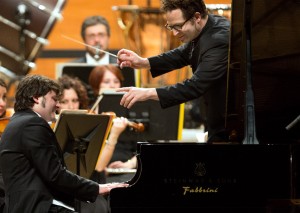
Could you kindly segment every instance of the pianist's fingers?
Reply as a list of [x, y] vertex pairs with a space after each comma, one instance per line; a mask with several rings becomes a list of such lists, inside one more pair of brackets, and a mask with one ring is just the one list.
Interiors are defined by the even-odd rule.
[[99, 194], [103, 195], [108, 194], [111, 190], [111, 189], [115, 188], [126, 187], [130, 184], [124, 183], [108, 183], [106, 184], [99, 184]]

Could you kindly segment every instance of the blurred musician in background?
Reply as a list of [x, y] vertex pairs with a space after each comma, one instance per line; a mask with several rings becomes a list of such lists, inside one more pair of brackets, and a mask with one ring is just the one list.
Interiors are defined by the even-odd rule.
[[6, 117], [6, 112], [7, 96], [7, 86], [4, 80], [2, 79], [0, 79], [0, 118]]
[[[92, 65], [99, 65], [117, 63], [117, 58], [113, 57], [107, 53], [102, 52], [95, 49], [96, 48], [106, 51], [108, 51], [110, 39], [110, 27], [109, 23], [105, 17], [96, 15], [94, 16], [90, 16], [86, 18], [83, 22], [81, 26], [81, 36], [84, 43], [86, 44], [85, 49], [85, 55], [82, 57], [71, 61], [71, 63], [86, 63]], [[84, 85], [86, 88], [90, 102], [89, 101], [89, 105], [91, 105], [95, 102], [93, 92], [88, 84], [84, 83]]]
[[88, 109], [88, 104], [89, 102], [86, 89], [79, 78], [75, 77], [72, 77], [65, 74], [58, 78], [58, 82], [60, 85], [62, 89], [62, 96], [60, 100], [60, 105], [59, 110], [64, 109]]
[[[113, 65], [102, 65], [100, 66], [96, 66], [91, 72], [89, 78], [89, 83], [92, 88], [94, 92], [95, 96], [98, 96], [100, 89], [105, 89], [114, 88], [112, 89], [120, 88], [124, 79], [120, 69]], [[135, 155], [136, 151], [136, 142], [132, 141], [124, 142], [126, 141], [119, 141], [113, 144], [116, 144], [115, 150], [112, 157], [110, 162], [112, 162], [107, 166], [110, 168], [127, 168], [129, 169], [136, 168], [136, 159]], [[124, 128], [122, 132], [117, 132], [119, 133], [114, 135], [118, 136], [114, 139], [118, 140], [119, 135], [126, 129]]]
[[[7, 86], [4, 80], [2, 79], [0, 79], [0, 119], [5, 119], [0, 121], [1, 130], [0, 137], [5, 128], [9, 119], [8, 117], [12, 116], [5, 113], [7, 112], [6, 108], [7, 102]], [[3, 179], [1, 169], [0, 171], [0, 212], [3, 212], [4, 206], [4, 199], [5, 195]]]
[[230, 24], [226, 18], [216, 15], [208, 14], [205, 3], [201, 0], [162, 0], [162, 9], [166, 15], [167, 22], [165, 26], [167, 30], [172, 31], [174, 36], [178, 37], [183, 44], [177, 48], [159, 55], [147, 58], [143, 58], [132, 51], [123, 49], [118, 52], [118, 62], [121, 67], [144, 68], [149, 69], [153, 77], [155, 77], [186, 66], [191, 66], [193, 71], [192, 77], [180, 83], [170, 86], [158, 88], [137, 88], [131, 87], [119, 89], [120, 92], [126, 92], [121, 101], [121, 105], [129, 108], [138, 101], [143, 101], [150, 99], [160, 101], [161, 106], [164, 108], [183, 103], [197, 98], [202, 96], [204, 97], [207, 110], [207, 119], [208, 143], [228, 140], [225, 129], [225, 109], [226, 87], [226, 78], [228, 59]]
[[[14, 112], [13, 108], [7, 108], [7, 85], [3, 79], [0, 79], [0, 119], [5, 120], [5, 119], [9, 120], [9, 119], [12, 115]], [[1, 129], [2, 131], [2, 128]]]
[[116, 88], [120, 88], [124, 79], [124, 77], [122, 73], [119, 68], [114, 65], [109, 64], [109, 65], [96, 66], [91, 72], [89, 76], [89, 83], [93, 90], [95, 96], [97, 97], [99, 93], [100, 89], [110, 88], [114, 89]]
[[[109, 44], [110, 38], [110, 27], [108, 21], [104, 17], [100, 16], [92, 16], [86, 18], [82, 24], [81, 29], [81, 36], [85, 44], [90, 45], [86, 47], [86, 53], [84, 57], [77, 59], [71, 62], [79, 63], [98, 64], [106, 64], [117, 63], [116, 58], [109, 55], [109, 54], [98, 51], [94, 48], [102, 49], [100, 50], [108, 51]], [[89, 47], [91, 46], [96, 48]]]

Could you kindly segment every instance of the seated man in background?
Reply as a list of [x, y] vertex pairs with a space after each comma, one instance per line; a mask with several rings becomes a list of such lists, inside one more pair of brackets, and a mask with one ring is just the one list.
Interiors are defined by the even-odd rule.
[[[86, 63], [90, 65], [117, 64], [117, 59], [107, 53], [102, 52], [96, 50], [97, 48], [108, 52], [109, 43], [110, 39], [110, 26], [108, 22], [103, 16], [96, 16], [91, 16], [86, 18], [83, 22], [81, 26], [81, 35], [83, 42], [88, 46], [84, 46], [86, 51], [84, 56], [71, 61], [71, 63]], [[90, 100], [89, 105], [93, 104], [93, 92], [88, 84], [84, 83]]]
[[110, 27], [108, 21], [104, 17], [100, 16], [93, 16], [86, 18], [82, 24], [81, 29], [81, 36], [85, 44], [87, 44], [86, 49], [86, 53], [84, 57], [77, 59], [71, 62], [79, 63], [98, 64], [108, 64], [117, 63], [117, 59], [109, 54], [99, 51], [98, 52], [96, 48], [106, 51], [108, 51], [110, 36]]

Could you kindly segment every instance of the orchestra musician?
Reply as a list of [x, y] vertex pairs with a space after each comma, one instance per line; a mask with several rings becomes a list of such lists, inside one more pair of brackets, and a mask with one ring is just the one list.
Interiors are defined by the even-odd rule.
[[[7, 108], [7, 86], [6, 82], [2, 79], [0, 79], [0, 138], [10, 119], [14, 112], [14, 109], [12, 108]], [[4, 208], [4, 201], [5, 193], [4, 186], [1, 169], [0, 171], [0, 213], [3, 212]]]
[[0, 79], [0, 118], [6, 117], [6, 112], [7, 96], [7, 86], [4, 80], [2, 79]]
[[228, 137], [225, 128], [225, 109], [228, 54], [230, 27], [230, 23], [226, 18], [216, 15], [208, 14], [205, 3], [201, 0], [162, 0], [162, 9], [165, 13], [167, 22], [165, 26], [167, 30], [171, 31], [184, 44], [174, 49], [156, 56], [144, 58], [129, 50], [123, 49], [118, 52], [118, 63], [121, 67], [131, 67], [137, 69], [142, 68], [149, 69], [153, 77], [155, 77], [186, 66], [192, 66], [193, 75], [188, 79], [182, 82], [174, 85], [157, 88], [139, 88], [131, 87], [119, 89], [116, 91], [125, 92], [120, 104], [128, 108], [138, 101], [144, 101], [148, 99], [152, 99], [160, 102], [162, 108], [166, 108], [186, 102], [200, 97], [204, 97], [207, 111], [206, 119], [207, 117], [208, 143], [220, 141], [228, 141]]
[[[85, 55], [79, 58], [72, 60], [71, 63], [85, 63], [90, 65], [117, 64], [117, 59], [108, 52], [109, 44], [110, 40], [111, 32], [110, 26], [108, 21], [105, 17], [97, 15], [86, 17], [82, 23], [81, 28], [81, 37], [85, 45]], [[84, 82], [83, 83], [87, 90], [89, 99], [89, 105], [92, 105], [96, 101], [92, 91], [89, 85]]]
[[[1, 120], [0, 121], [0, 129], [1, 127], [0, 138], [12, 114], [13, 110], [7, 110], [7, 85], [3, 79], [0, 79], [0, 119], [3, 119]], [[5, 195], [3, 179], [1, 169], [0, 171], [0, 212], [3, 212], [4, 208], [4, 199]]]
[[0, 137], [3, 132], [10, 118], [13, 114], [14, 112], [13, 108], [7, 108], [7, 85], [3, 79], [0, 79]]
[[86, 45], [86, 52], [85, 56], [74, 60], [71, 62], [77, 63], [81, 63], [96, 64], [96, 65], [116, 63], [117, 62], [115, 57], [113, 57], [107, 53], [96, 50], [99, 49], [106, 51], [108, 50], [110, 38], [110, 26], [107, 20], [104, 17], [96, 15], [98, 16], [91, 16], [86, 18], [83, 22], [81, 28], [81, 36], [83, 40]]

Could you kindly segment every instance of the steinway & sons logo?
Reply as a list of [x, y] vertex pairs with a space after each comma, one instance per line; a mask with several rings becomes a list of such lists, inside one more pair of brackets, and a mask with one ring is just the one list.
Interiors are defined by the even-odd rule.
[[183, 196], [189, 195], [204, 194], [211, 194], [224, 193], [224, 191], [231, 189], [236, 186], [237, 182], [238, 182], [236, 177], [226, 175], [221, 172], [218, 174], [210, 175], [209, 170], [204, 162], [199, 162], [195, 164], [191, 173], [184, 177], [179, 177], [175, 175], [171, 176], [163, 177], [163, 180], [165, 184], [175, 185], [181, 187], [181, 191]]
[[[183, 195], [186, 195], [188, 193], [192, 194], [197, 193], [218, 193], [218, 187], [210, 187], [196, 186], [198, 187], [183, 186]], [[196, 164], [194, 172], [195, 175], [198, 176], [202, 177], [206, 175], [205, 163], [200, 162]]]
[[201, 176], [204, 176], [206, 173], [205, 164], [201, 162], [197, 163], [196, 162], [196, 166], [194, 172], [195, 175], [203, 177]]

